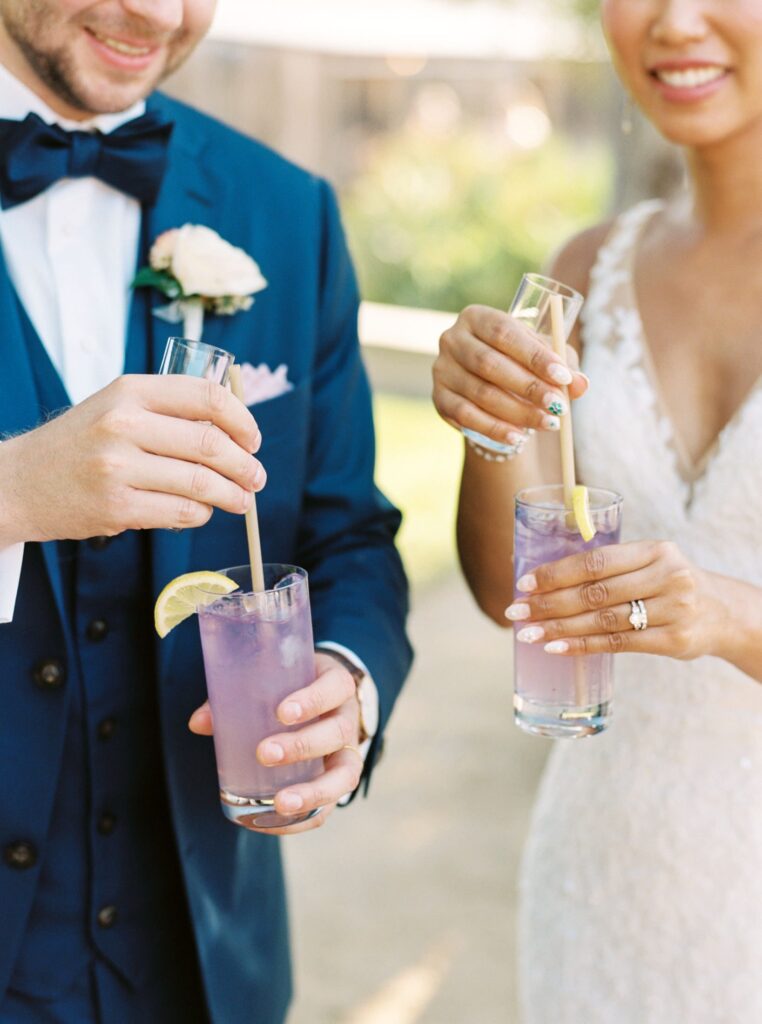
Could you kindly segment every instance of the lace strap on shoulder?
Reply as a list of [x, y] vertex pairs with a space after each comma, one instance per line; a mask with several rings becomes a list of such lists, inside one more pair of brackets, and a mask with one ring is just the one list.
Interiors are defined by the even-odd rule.
[[630, 283], [633, 253], [639, 236], [646, 223], [663, 205], [662, 200], [646, 200], [632, 207], [617, 217], [599, 250], [590, 273], [590, 287], [580, 318], [586, 346], [604, 339], [608, 331], [596, 329], [603, 323], [607, 326], [612, 308], [628, 298], [621, 291]]

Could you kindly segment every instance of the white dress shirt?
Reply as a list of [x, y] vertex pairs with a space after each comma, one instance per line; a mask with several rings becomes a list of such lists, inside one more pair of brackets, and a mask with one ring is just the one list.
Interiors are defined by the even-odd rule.
[[[101, 389], [123, 372], [131, 281], [134, 275], [140, 228], [140, 203], [93, 177], [62, 180], [31, 200], [0, 212], [0, 241], [10, 278], [74, 405]], [[100, 115], [85, 122], [72, 122], [60, 117], [0, 64], [0, 117], [22, 121], [30, 112], [67, 129], [111, 131], [145, 112], [144, 102], [117, 114]], [[11, 621], [20, 577], [24, 544], [0, 550], [0, 623]]]

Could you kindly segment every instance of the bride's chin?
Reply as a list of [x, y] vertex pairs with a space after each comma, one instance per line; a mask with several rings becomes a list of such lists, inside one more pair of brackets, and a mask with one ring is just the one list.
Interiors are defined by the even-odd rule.
[[752, 128], [758, 132], [759, 124], [741, 123], [737, 121], [721, 123], [716, 118], [666, 117], [652, 116], [649, 120], [658, 132], [669, 142], [686, 149], [698, 151], [705, 149], [713, 149], [740, 136]]
[[668, 124], [651, 121], [655, 128], [665, 140], [684, 149], [696, 151], [715, 147], [730, 139], [734, 133], [707, 128], [699, 128], [695, 126]]

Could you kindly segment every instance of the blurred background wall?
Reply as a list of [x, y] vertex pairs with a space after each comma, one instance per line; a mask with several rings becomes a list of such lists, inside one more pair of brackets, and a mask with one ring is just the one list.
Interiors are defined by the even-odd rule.
[[255, 136], [336, 185], [365, 300], [360, 321], [366, 359], [376, 390], [379, 482], [406, 515], [399, 540], [412, 582], [411, 634], [419, 656], [395, 716], [369, 801], [357, 801], [321, 831], [284, 843], [291, 885], [297, 995], [290, 1024], [512, 1024], [516, 1019], [515, 873], [547, 744], [518, 734], [511, 722], [511, 644], [509, 634], [486, 621], [473, 606], [455, 566], [453, 524], [462, 449], [460, 438], [438, 420], [430, 403], [430, 367], [440, 333], [469, 301], [506, 307], [522, 272], [541, 268], [568, 235], [647, 195], [663, 194], [680, 184], [680, 162], [627, 108], [608, 62], [591, 0], [220, 0], [214, 30], [191, 61], [168, 84], [168, 91]]

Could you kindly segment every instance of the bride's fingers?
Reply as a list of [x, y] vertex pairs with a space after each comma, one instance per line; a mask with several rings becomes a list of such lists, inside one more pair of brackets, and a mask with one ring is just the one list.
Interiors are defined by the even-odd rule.
[[574, 376], [572, 383], [568, 389], [569, 397], [573, 400], [580, 398], [586, 393], [590, 385], [590, 381], [586, 374], [580, 372], [579, 358], [575, 349], [570, 345], [566, 348], [567, 364], [572, 371]]
[[[451, 346], [452, 363], [461, 371], [466, 371], [464, 378], [472, 391], [467, 395], [481, 407], [493, 411], [487, 403], [495, 390], [499, 394], [518, 396], [545, 414], [550, 411], [557, 415], [565, 409], [566, 402], [563, 392], [556, 384], [550, 383], [541, 376], [542, 367], [535, 361], [523, 366], [521, 357], [531, 359], [517, 344], [515, 353], [503, 353], [475, 336], [461, 332]], [[483, 387], [486, 401], [481, 401], [479, 391]], [[544, 348], [540, 342], [535, 342], [540, 348]]]
[[449, 371], [446, 380], [442, 381], [444, 388], [463, 398], [482, 411], [502, 421], [517, 424], [526, 429], [553, 430], [558, 428], [559, 416], [566, 408], [565, 400], [556, 397], [555, 392], [548, 396], [548, 405], [553, 406], [554, 412], [547, 412], [520, 396], [516, 392], [491, 383], [459, 366], [452, 366]]
[[501, 444], [518, 444], [526, 437], [526, 432], [522, 427], [498, 418], [484, 411], [460, 395], [448, 389], [440, 389], [437, 396], [437, 408], [441, 417], [457, 429], [465, 428], [473, 430]]
[[488, 351], [497, 354], [503, 354], [522, 367], [527, 369], [532, 377], [538, 379], [541, 385], [553, 387], [570, 385], [573, 379], [573, 374], [551, 347], [529, 328], [506, 313], [484, 306], [470, 306], [462, 312], [455, 327], [443, 335], [440, 342], [441, 350], [446, 352], [450, 341], [462, 340], [464, 335], [485, 345]]
[[624, 652], [646, 653], [679, 657], [675, 652], [675, 644], [672, 632], [668, 627], [649, 628], [643, 631], [637, 631], [631, 628], [626, 631], [609, 633], [580, 637], [571, 637], [549, 641], [543, 648], [547, 653], [562, 656], [574, 656]]
[[[632, 613], [632, 606], [628, 603], [605, 608], [592, 612], [566, 618], [552, 619], [539, 623], [520, 624], [516, 631], [516, 638], [519, 642], [536, 644], [561, 639], [584, 636], [602, 635], [607, 633], [626, 632], [634, 628], [628, 619]], [[674, 618], [671, 600], [656, 598], [646, 602], [649, 628], [668, 624]]]
[[653, 566], [641, 570], [558, 590], [545, 594], [518, 594], [504, 614], [513, 622], [531, 622], [544, 621], [606, 610], [634, 599], [650, 600], [663, 593], [665, 589], [663, 577]]

